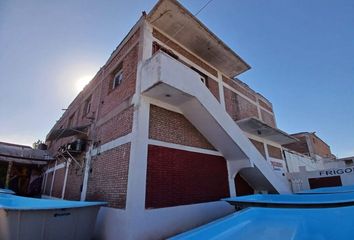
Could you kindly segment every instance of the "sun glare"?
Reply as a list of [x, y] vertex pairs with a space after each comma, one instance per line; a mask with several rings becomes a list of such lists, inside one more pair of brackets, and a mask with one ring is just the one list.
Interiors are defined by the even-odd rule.
[[84, 75], [86, 76], [83, 76], [80, 78], [76, 80], [75, 87], [77, 92], [79, 92], [89, 83], [92, 78], [92, 77], [88, 75]]

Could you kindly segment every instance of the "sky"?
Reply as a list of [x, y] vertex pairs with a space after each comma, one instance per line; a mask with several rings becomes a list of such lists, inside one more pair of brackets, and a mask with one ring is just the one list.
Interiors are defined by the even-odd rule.
[[[214, 0], [198, 14], [198, 18], [249, 64], [253, 68], [237, 77], [273, 102], [278, 128], [290, 133], [306, 131], [314, 132], [331, 146], [332, 152], [339, 157], [354, 156], [354, 0]], [[0, 141], [30, 145], [38, 139], [43, 140], [51, 128], [78, 93], [79, 83], [92, 77], [106, 61], [115, 48], [139, 18], [142, 11], [149, 11], [157, 0], [107, 0], [103, 1], [83, 0], [0, 0]], [[179, 0], [192, 13], [198, 12], [208, 0]]]

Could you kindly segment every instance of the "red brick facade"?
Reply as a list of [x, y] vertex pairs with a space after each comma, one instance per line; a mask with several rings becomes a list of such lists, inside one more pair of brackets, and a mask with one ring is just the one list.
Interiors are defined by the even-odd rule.
[[317, 155], [324, 158], [331, 158], [332, 154], [329, 146], [322, 140], [318, 137], [317, 137], [315, 133], [310, 133], [307, 132], [303, 133], [293, 134], [291, 135], [299, 140], [299, 142], [291, 143], [283, 146], [289, 149], [309, 156], [314, 157]]
[[302, 154], [309, 155], [309, 149], [307, 144], [306, 137], [304, 136], [293, 136], [295, 137], [300, 141], [288, 144], [283, 145], [284, 147]]
[[[96, 147], [130, 133], [132, 131], [133, 115], [134, 108], [131, 104], [131, 99], [135, 92], [139, 49], [140, 29], [137, 29], [125, 43], [118, 47], [106, 64], [100, 70], [93, 79], [74, 100], [53, 129], [66, 128], [78, 126], [89, 125], [88, 130], [88, 134], [83, 138], [91, 140], [87, 143]], [[130, 144], [108, 151], [100, 156], [95, 157], [92, 166], [92, 173], [90, 173], [88, 192], [88, 199], [99, 200], [105, 200], [109, 202], [110, 206], [115, 207], [124, 208], [126, 195], [127, 171], [129, 160]], [[65, 199], [76, 200], [80, 200], [83, 185], [84, 171], [84, 152], [79, 156], [75, 156], [81, 167], [72, 161], [68, 172], [67, 183], [65, 191]], [[53, 187], [52, 196], [57, 197], [61, 197], [61, 193], [64, 180], [64, 168], [56, 171], [55, 179]], [[78, 136], [69, 137], [56, 139], [49, 142], [49, 151], [55, 156], [59, 147], [75, 140]], [[114, 90], [112, 82], [115, 72], [118, 67], [121, 67], [123, 72], [123, 80]], [[45, 194], [50, 194], [51, 174], [49, 174], [45, 191]], [[107, 178], [111, 180], [108, 185], [102, 184]], [[114, 184], [118, 187], [109, 186], [109, 184]], [[54, 167], [52, 163], [48, 168]], [[93, 123], [95, 128], [91, 128]], [[97, 161], [102, 164], [96, 164]], [[92, 181], [98, 181], [94, 184]]]
[[218, 101], [220, 101], [219, 90], [218, 82], [214, 80], [209, 78], [207, 81], [207, 86], [210, 91]]
[[252, 90], [250, 88], [246, 88], [241, 85], [239, 80], [233, 80], [224, 76], [222, 78], [224, 82], [234, 89], [250, 99], [254, 101], [256, 101], [256, 93]]
[[271, 106], [260, 99], [258, 99], [258, 101], [260, 105], [261, 106], [271, 112], [273, 112], [273, 110]]
[[263, 122], [264, 122], [270, 126], [275, 128], [276, 126], [274, 116], [271, 114], [262, 109], [261, 110], [261, 114]]
[[146, 208], [158, 208], [205, 202], [216, 201], [229, 196], [228, 175], [227, 170], [226, 161], [223, 157], [185, 151], [157, 146], [149, 145], [148, 150], [146, 197]]
[[150, 107], [149, 134], [149, 138], [166, 142], [207, 149], [214, 149], [213, 147], [197, 129], [181, 114], [161, 108], [152, 104]]
[[319, 138], [314, 134], [311, 134], [310, 137], [310, 141], [312, 141], [313, 145], [314, 154], [318, 155], [324, 158], [327, 158], [332, 156], [332, 154], [330, 148], [324, 141]]
[[[139, 27], [117, 49], [95, 77], [75, 99], [53, 129], [70, 128], [77, 126], [89, 125], [86, 139], [89, 146], [99, 152], [102, 145], [133, 132], [134, 110], [139, 110], [138, 103], [134, 106], [133, 96], [136, 90], [137, 70], [141, 47]], [[223, 157], [157, 146], [149, 145], [147, 159], [138, 159], [147, 162], [146, 197], [146, 208], [158, 208], [214, 201], [229, 196], [228, 174], [226, 161]], [[163, 50], [159, 44], [166, 46], [165, 51], [187, 66], [186, 62], [194, 66], [188, 66], [206, 78], [205, 85], [220, 103], [219, 89], [224, 91], [226, 110], [235, 121], [250, 117], [260, 118], [258, 111], [257, 104], [272, 112], [272, 106], [265, 101], [258, 101], [259, 95], [239, 80], [233, 80], [223, 76], [222, 82], [215, 81], [220, 75], [216, 69], [154, 28], [153, 33], [153, 52], [159, 49]], [[92, 157], [88, 178], [86, 200], [107, 201], [109, 207], [125, 209], [126, 205], [131, 143], [127, 143], [102, 152]], [[149, 139], [203, 149], [215, 150], [205, 137], [181, 114], [150, 104], [149, 121]], [[85, 157], [89, 147], [77, 158], [79, 165], [73, 161], [69, 167], [64, 199], [79, 200], [83, 189]], [[53, 197], [61, 197], [62, 189], [64, 182], [65, 168], [56, 171], [52, 194]], [[76, 136], [72, 137], [61, 138], [48, 142], [50, 152], [55, 156], [59, 147], [75, 140]], [[262, 119], [271, 126], [275, 125], [274, 116], [261, 109]], [[115, 73], [122, 71], [122, 81], [117, 87], [113, 84]], [[48, 176], [45, 194], [50, 194], [52, 172]], [[264, 156], [266, 151], [259, 144], [254, 142], [255, 145]], [[218, 88], [226, 83], [228, 87]]]
[[108, 142], [119, 137], [129, 134], [132, 130], [133, 117], [133, 113], [134, 109], [132, 105], [130, 107], [124, 110], [107, 121], [98, 127], [97, 128], [97, 138], [101, 145]]
[[140, 45], [136, 44], [133, 49], [130, 50], [124, 58], [120, 60], [123, 64], [123, 81], [119, 86], [112, 90], [112, 84], [113, 86], [112, 80], [114, 76], [115, 69], [110, 69], [107, 71], [111, 71], [111, 74], [108, 74], [104, 82], [102, 94], [103, 94], [101, 102], [100, 118], [111, 111], [125, 100], [130, 97], [135, 93], [136, 79], [136, 74], [138, 58], [138, 51]]
[[250, 140], [252, 143], [263, 156], [265, 158], [266, 158], [266, 154], [264, 144], [263, 142], [260, 142], [253, 139], [250, 139]]
[[225, 87], [224, 86], [224, 91], [226, 110], [227, 111], [234, 121], [240, 120], [246, 118], [253, 117], [258, 118], [258, 113], [257, 106], [244, 98], [238, 95], [234, 92]]
[[60, 168], [62, 169], [58, 169], [55, 173], [54, 181], [53, 185], [52, 194], [53, 197], [61, 198], [62, 194], [62, 191], [63, 185], [65, 174], [65, 168]]
[[87, 196], [87, 200], [94, 200], [107, 201], [109, 206], [111, 207], [124, 209], [126, 204], [127, 187], [128, 179], [128, 174], [130, 150], [130, 143], [128, 143], [107, 151], [97, 156], [92, 159], [92, 171], [90, 175], [88, 183]]
[[69, 168], [68, 172], [67, 181], [64, 198], [66, 199], [73, 200], [80, 200], [81, 193], [83, 180], [83, 169], [79, 166], [72, 162], [72, 163]]

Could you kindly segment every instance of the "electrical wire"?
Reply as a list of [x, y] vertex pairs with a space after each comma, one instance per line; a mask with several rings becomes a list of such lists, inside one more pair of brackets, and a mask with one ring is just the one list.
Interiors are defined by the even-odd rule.
[[205, 3], [203, 7], [198, 10], [196, 14], [194, 14], [194, 16], [198, 16], [197, 15], [205, 9], [203, 8], [205, 8], [214, 0], [209, 0], [209, 1]]

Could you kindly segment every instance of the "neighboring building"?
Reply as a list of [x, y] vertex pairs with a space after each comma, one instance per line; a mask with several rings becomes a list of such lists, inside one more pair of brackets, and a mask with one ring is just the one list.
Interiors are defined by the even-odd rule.
[[283, 145], [283, 147], [287, 148], [294, 151], [308, 156], [312, 158], [317, 160], [322, 159], [328, 159], [330, 158], [335, 159], [335, 156], [331, 153], [330, 146], [316, 135], [315, 132], [303, 132], [299, 133], [292, 134], [290, 135], [300, 140], [297, 142], [291, 143]]
[[50, 160], [54, 160], [49, 155], [47, 151], [38, 149], [34, 149], [28, 146], [2, 142], [0, 142], [0, 188], [7, 188], [13, 190], [17, 194], [23, 196], [40, 196], [41, 192], [42, 176], [42, 169]]
[[322, 187], [344, 186], [353, 185], [354, 183], [354, 157], [346, 157], [346, 158], [331, 160], [323, 160], [324, 167], [322, 169], [312, 170], [308, 170], [301, 166], [298, 172], [292, 172], [288, 174], [289, 178], [292, 183], [293, 191], [296, 192], [311, 189]]
[[330, 146], [322, 140], [314, 133], [304, 132], [291, 135], [295, 137], [300, 141], [283, 145], [283, 151], [287, 163], [288, 171], [287, 175], [292, 184], [292, 188], [294, 192], [323, 187], [327, 187], [349, 185], [354, 185], [354, 157], [350, 157], [338, 159], [331, 153]]
[[218, 200], [225, 197], [257, 192], [291, 193], [290, 183], [285, 175], [287, 167], [283, 157], [281, 144], [295, 143], [296, 139], [277, 129], [272, 103], [234, 77], [250, 69], [249, 65], [234, 52], [175, 0], [160, 0], [150, 13], [142, 16], [92, 80], [74, 100], [47, 136], [46, 143], [55, 160], [48, 165], [44, 177], [43, 195], [59, 198], [78, 200], [102, 200], [108, 202], [108, 207], [102, 208], [99, 214], [96, 234], [98, 238], [113, 239], [157, 239], [164, 238], [225, 215], [233, 211], [231, 206]]

